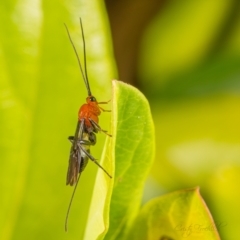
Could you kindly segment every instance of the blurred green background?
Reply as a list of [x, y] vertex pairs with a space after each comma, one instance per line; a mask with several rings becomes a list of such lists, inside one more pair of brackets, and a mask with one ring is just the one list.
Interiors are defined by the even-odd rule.
[[[222, 239], [240, 239], [238, 227], [240, 220], [240, 193], [237, 185], [240, 180], [240, 17], [240, 0], [205, 0], [201, 1], [183, 0], [124, 1], [116, 0], [97, 1], [77, 0], [70, 1], [6, 0], [0, 2], [0, 152], [1, 159], [0, 239], [82, 239], [97, 166], [89, 164], [81, 179], [69, 219], [69, 232], [64, 234], [64, 219], [72, 188], [64, 186], [70, 145], [66, 138], [74, 133], [79, 105], [85, 101], [86, 91], [80, 76], [77, 62], [65, 31], [63, 23], [67, 24], [80, 54], [82, 46], [78, 17], [82, 17], [87, 45], [88, 71], [92, 91], [99, 101], [111, 99], [111, 79], [119, 79], [137, 86], [149, 99], [155, 124], [156, 134], [156, 159], [146, 185], [143, 201], [167, 192], [188, 187], [200, 186], [200, 190], [217, 224]], [[105, 136], [98, 134], [98, 143], [91, 152], [99, 159], [104, 142]], [[108, 130], [110, 125], [109, 114], [102, 114], [100, 123], [103, 128]]]

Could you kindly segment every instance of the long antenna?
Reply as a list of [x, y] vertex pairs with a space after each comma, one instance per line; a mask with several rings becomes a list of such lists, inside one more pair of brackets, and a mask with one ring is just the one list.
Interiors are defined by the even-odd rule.
[[85, 81], [88, 92], [88, 95], [91, 96], [91, 93], [88, 79], [87, 70], [86, 61], [87, 63], [86, 58], [86, 49], [85, 40], [83, 28], [82, 21], [80, 17], [79, 20], [80, 18], [80, 23], [82, 36], [83, 44], [84, 55], [84, 59], [85, 75], [85, 80], [87, 81]]
[[77, 187], [80, 177], [80, 173], [77, 180], [77, 181], [72, 194], [69, 204], [65, 220], [65, 229], [66, 233], [68, 229], [68, 219], [72, 203], [74, 197]]
[[73, 42], [68, 29], [66, 24], [64, 23], [68, 36], [74, 50], [75, 54], [77, 58], [81, 73], [86, 87], [88, 92], [88, 95], [91, 96], [91, 92], [87, 76], [86, 65], [86, 58], [85, 41], [83, 31], [81, 20], [81, 17], [80, 19], [81, 27], [83, 43], [84, 51], [84, 61], [85, 71], [85, 75], [80, 61], [80, 59], [77, 52], [76, 48]]

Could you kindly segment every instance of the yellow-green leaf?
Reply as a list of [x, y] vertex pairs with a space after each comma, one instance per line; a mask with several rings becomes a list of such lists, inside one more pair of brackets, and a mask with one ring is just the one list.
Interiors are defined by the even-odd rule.
[[214, 223], [211, 215], [206, 205], [199, 192], [198, 188], [195, 189], [190, 189], [178, 191], [153, 199], [148, 202], [141, 210], [133, 225], [132, 229], [127, 239], [136, 240], [182, 240], [186, 239], [191, 240], [200, 240], [204, 239], [213, 240], [220, 240], [217, 230], [218, 225]]

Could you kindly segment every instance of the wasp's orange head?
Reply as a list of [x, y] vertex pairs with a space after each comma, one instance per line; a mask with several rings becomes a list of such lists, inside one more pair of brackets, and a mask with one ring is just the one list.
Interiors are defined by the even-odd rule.
[[94, 106], [97, 102], [96, 98], [93, 96], [89, 96], [86, 98], [86, 102], [89, 104], [94, 104]]

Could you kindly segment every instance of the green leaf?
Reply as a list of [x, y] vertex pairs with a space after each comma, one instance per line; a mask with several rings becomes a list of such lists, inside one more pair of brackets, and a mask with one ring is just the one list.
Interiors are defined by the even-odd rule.
[[[83, 239], [87, 240], [90, 239], [101, 239], [105, 235], [108, 228], [109, 222], [109, 207], [111, 199], [114, 178], [110, 178], [99, 168], [95, 182], [93, 193], [91, 201], [89, 214], [88, 216], [86, 228]], [[112, 177], [114, 173], [114, 163], [113, 146], [112, 142], [110, 138], [108, 138], [105, 145], [101, 159], [100, 163], [107, 171]]]
[[[14, 239], [81, 239], [84, 231], [97, 167], [90, 162], [81, 177], [69, 217], [68, 232], [64, 233], [64, 223], [68, 205], [73, 188], [65, 185], [70, 147], [67, 137], [74, 134], [77, 120], [78, 109], [85, 101], [87, 94], [72, 47], [63, 24], [66, 23], [82, 60], [81, 30], [79, 24], [79, 17], [82, 18], [86, 42], [88, 74], [92, 92], [99, 101], [105, 101], [110, 99], [111, 81], [116, 75], [106, 12], [102, 1], [75, 0], [66, 2], [52, 1], [27, 1], [2, 1], [0, 11], [0, 66], [1, 70], [0, 91], [0, 152], [1, 156], [0, 169], [1, 178], [0, 223], [0, 238], [5, 240]], [[98, 134], [97, 143], [91, 150], [92, 155], [98, 159], [102, 151], [105, 136]], [[100, 124], [103, 129], [109, 129], [109, 121], [110, 115], [103, 113], [100, 119]]]
[[110, 206], [109, 229], [104, 239], [124, 239], [127, 231], [138, 211], [141, 201], [144, 184], [153, 161], [155, 148], [153, 123], [148, 102], [144, 96], [136, 88], [118, 81], [113, 81], [113, 117], [112, 122], [113, 130], [112, 147], [113, 151], [112, 156], [115, 156], [115, 176], [112, 196]]
[[156, 198], [148, 202], [141, 210], [136, 219], [129, 235], [127, 239], [135, 240], [148, 240], [152, 239], [171, 240], [180, 240], [184, 239], [199, 240], [205, 239], [212, 240], [220, 239], [216, 229], [217, 228], [206, 205], [201, 196], [198, 188], [194, 189], [190, 189], [178, 191]]
[[115, 168], [115, 174], [114, 179], [110, 179], [102, 170], [99, 169], [95, 184], [92, 201], [84, 239], [103, 239], [107, 231], [106, 239], [123, 239], [130, 224], [137, 213], [141, 200], [144, 183], [152, 163], [154, 154], [154, 132], [152, 119], [148, 103], [144, 96], [135, 88], [122, 82], [117, 81], [113, 81], [113, 101], [112, 138], [108, 139], [106, 143], [101, 162], [110, 173], [114, 174]]

